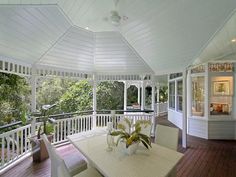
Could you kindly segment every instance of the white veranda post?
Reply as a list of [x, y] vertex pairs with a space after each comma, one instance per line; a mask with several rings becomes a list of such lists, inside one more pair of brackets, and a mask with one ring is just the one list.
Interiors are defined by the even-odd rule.
[[[32, 75], [30, 79], [31, 89], [31, 112], [36, 112], [36, 97], [37, 81], [37, 77], [34, 75]], [[35, 126], [36, 122], [35, 117], [31, 122], [31, 131], [32, 135], [35, 135]]]
[[33, 77], [32, 75], [30, 80], [31, 88], [31, 112], [36, 112], [36, 96], [37, 82], [37, 77], [33, 75]]
[[142, 81], [142, 87], [141, 85], [142, 89], [141, 95], [142, 93], [141, 97], [142, 95], [141, 100], [141, 110], [144, 110], [145, 108], [145, 81]]
[[138, 101], [137, 101], [140, 106], [140, 84], [139, 82], [137, 86], [138, 90]]
[[159, 83], [156, 87], [156, 91], [157, 95], [156, 102], [157, 104], [156, 111], [158, 117], [160, 114], [160, 106], [159, 93], [160, 88]]
[[[155, 86], [153, 82], [152, 85], [152, 110], [154, 111], [153, 113], [152, 120], [152, 124], [154, 128], [155, 122], [156, 111], [155, 104]], [[154, 135], [155, 132], [153, 127], [152, 130], [151, 134]]]
[[127, 108], [127, 81], [124, 81], [124, 109], [126, 112]]
[[152, 98], [151, 96], [152, 100], [152, 111], [153, 109], [155, 113], [155, 86], [153, 82], [152, 87]]
[[94, 75], [93, 84], [93, 125], [92, 123], [93, 128], [92, 126], [93, 129], [96, 128], [96, 116], [97, 102], [97, 82], [95, 78], [95, 77]]
[[187, 146], [187, 74], [188, 76], [187, 71], [184, 71], [183, 74], [183, 118], [182, 133], [182, 145], [185, 149]]

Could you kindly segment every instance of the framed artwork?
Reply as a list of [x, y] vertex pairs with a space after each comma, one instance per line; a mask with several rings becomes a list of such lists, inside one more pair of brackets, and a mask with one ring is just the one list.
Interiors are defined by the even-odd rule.
[[213, 94], [216, 95], [230, 95], [230, 82], [228, 81], [214, 81], [213, 84]]

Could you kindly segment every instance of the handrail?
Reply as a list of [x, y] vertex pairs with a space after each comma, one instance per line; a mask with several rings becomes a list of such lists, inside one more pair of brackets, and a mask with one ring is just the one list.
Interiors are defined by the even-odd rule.
[[[70, 113], [66, 113], [60, 114], [50, 115], [49, 118], [54, 118], [55, 120], [67, 118], [73, 117], [75, 115], [87, 114], [88, 113], [94, 112], [93, 110], [89, 110], [87, 111], [83, 111]], [[152, 110], [147, 109], [145, 110], [134, 109], [132, 110], [107, 110], [103, 109], [105, 110], [99, 110], [95, 111], [98, 113], [102, 113], [106, 112], [111, 113], [111, 111], [115, 111], [115, 113], [123, 113], [127, 112], [125, 113], [133, 112], [148, 113], [155, 112]], [[3, 130], [7, 128], [10, 128], [17, 125], [21, 125], [22, 123], [22, 121], [19, 121], [9, 124], [1, 126], [0, 125], [0, 130]], [[36, 117], [36, 120], [42, 118], [40, 117]], [[40, 122], [39, 120], [38, 122]]]
[[66, 116], [80, 115], [81, 114], [90, 113], [94, 111], [92, 110], [87, 110], [89, 111], [84, 111], [69, 113], [64, 113], [60, 114], [50, 115], [49, 118], [60, 119], [60, 117], [64, 118]]
[[0, 130], [1, 130], [12, 127], [12, 126], [21, 125], [22, 123], [22, 121], [17, 121], [15, 122], [1, 126], [0, 125]]
[[115, 111], [115, 113], [118, 112], [124, 112], [122, 113], [127, 112], [138, 112], [145, 113], [154, 112], [154, 110], [147, 109], [143, 110], [138, 109], [126, 110], [107, 110], [103, 109], [105, 110], [97, 110], [97, 112], [108, 112]]

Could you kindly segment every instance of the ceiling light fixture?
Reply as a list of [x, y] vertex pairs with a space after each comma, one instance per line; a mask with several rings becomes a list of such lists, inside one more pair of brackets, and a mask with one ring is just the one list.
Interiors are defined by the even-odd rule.
[[230, 41], [234, 43], [235, 41], [236, 43], [236, 38], [235, 38]]
[[87, 27], [84, 29], [89, 30], [89, 28]]

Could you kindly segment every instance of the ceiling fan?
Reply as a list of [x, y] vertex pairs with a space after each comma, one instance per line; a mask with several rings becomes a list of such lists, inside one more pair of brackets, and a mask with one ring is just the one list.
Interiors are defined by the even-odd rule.
[[104, 20], [110, 22], [112, 25], [117, 26], [118, 26], [123, 22], [128, 20], [128, 17], [124, 15], [120, 15], [120, 14], [117, 9], [117, 6], [119, 2], [119, 0], [114, 0], [115, 10], [111, 10], [110, 12], [110, 16], [109, 17], [105, 17]]

